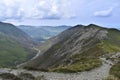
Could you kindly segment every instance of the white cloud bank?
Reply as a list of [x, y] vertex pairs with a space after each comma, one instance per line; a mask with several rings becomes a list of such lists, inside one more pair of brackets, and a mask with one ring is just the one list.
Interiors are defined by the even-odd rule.
[[113, 11], [118, 5], [119, 4], [114, 4], [113, 6], [105, 10], [102, 10], [94, 12], [94, 16], [99, 17], [107, 17], [111, 16]]
[[72, 10], [70, 10], [71, 4], [70, 0], [0, 0], [0, 20], [14, 19], [18, 20], [29, 19], [59, 19], [66, 18], [66, 19], [75, 17], [75, 16]]
[[102, 17], [106, 17], [111, 15], [113, 10], [113, 8], [111, 8], [107, 10], [96, 11], [94, 14], [95, 16]]

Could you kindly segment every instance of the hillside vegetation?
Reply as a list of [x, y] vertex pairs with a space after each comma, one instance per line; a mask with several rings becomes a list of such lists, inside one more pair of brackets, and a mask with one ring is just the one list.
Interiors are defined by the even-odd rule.
[[0, 23], [0, 67], [10, 67], [15, 66], [32, 58], [36, 53], [36, 51], [30, 48], [34, 43], [29, 36], [14, 26], [14, 25], [6, 23]]
[[119, 76], [120, 72], [120, 63], [115, 64], [112, 68], [111, 67], [110, 74], [115, 76], [119, 78], [120, 80], [120, 74]]

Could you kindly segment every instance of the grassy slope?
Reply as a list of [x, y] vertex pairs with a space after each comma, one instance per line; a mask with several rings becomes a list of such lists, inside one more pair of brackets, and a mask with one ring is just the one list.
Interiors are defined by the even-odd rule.
[[108, 34], [109, 39], [105, 40], [104, 40], [101, 42], [99, 47], [100, 47], [106, 52], [111, 53], [116, 52], [120, 52], [120, 31], [113, 29], [108, 30], [109, 33]]
[[0, 65], [1, 67], [6, 66], [13, 66], [17, 63], [18, 63], [22, 62], [26, 60], [26, 56], [30, 55], [29, 54], [28, 51], [27, 51], [19, 44], [14, 40], [7, 36], [1, 33], [0, 34]]
[[80, 57], [82, 58], [78, 57], [74, 57], [73, 59], [73, 56], [71, 60], [74, 62], [71, 64], [68, 63], [71, 61], [68, 60], [64, 62], [64, 64], [59, 66], [59, 67], [51, 69], [49, 69], [49, 71], [60, 72], [75, 72], [88, 71], [97, 67], [101, 65], [102, 64], [100, 60], [96, 58], [92, 58]]
[[119, 78], [120, 80], [120, 62], [116, 64], [111, 68], [110, 73], [111, 75], [115, 75], [114, 76]]
[[[103, 49], [110, 53], [115, 52], [120, 52], [120, 31], [119, 31], [115, 29], [111, 30], [109, 30], [109, 32], [108, 36], [112, 37], [109, 39], [111, 40], [104, 41], [104, 45]], [[112, 68], [110, 69], [110, 73], [111, 77], [110, 75], [107, 79], [104, 80], [119, 80], [120, 78], [120, 57], [115, 59], [119, 60], [118, 61], [118, 63], [112, 66]], [[106, 44], [105, 45], [105, 43], [106, 43]]]
[[[108, 32], [108, 37], [110, 38], [101, 41], [97, 44], [91, 47], [86, 51], [84, 51], [79, 57], [79, 54], [77, 55], [76, 56], [77, 61], [74, 61], [74, 63], [69, 65], [65, 66], [66, 64], [61, 66], [61, 65], [56, 68], [50, 69], [50, 71], [65, 72], [76, 72], [88, 70], [92, 69], [101, 65], [102, 64], [98, 58], [100, 56], [107, 53], [120, 52], [120, 31], [113, 29], [109, 29]], [[82, 58], [83, 60], [80, 59]], [[72, 57], [71, 59], [73, 59]]]
[[[66, 61], [65, 60], [63, 64], [58, 66], [57, 68], [49, 69], [49, 71], [60, 72], [76, 72], [87, 71], [93, 69], [102, 65], [102, 63], [99, 59], [98, 57], [101, 55], [102, 55], [103, 52], [101, 48], [98, 47], [98, 45], [95, 45], [99, 42], [95, 39], [97, 38], [94, 38], [95, 41], [93, 43], [91, 42], [92, 43], [83, 47], [87, 48], [89, 48], [81, 53], [82, 54], [77, 53], [73, 55], [68, 59]], [[60, 44], [53, 47], [58, 48], [60, 47], [57, 47], [61, 45]], [[93, 45], [95, 46], [90, 46]], [[72, 60], [72, 64], [71, 62]]]
[[[65, 60], [63, 64], [58, 66], [57, 68], [49, 69], [50, 71], [59, 72], [76, 72], [87, 71], [93, 69], [102, 65], [102, 63], [99, 59], [98, 57], [101, 55], [102, 55], [103, 52], [102, 51], [98, 46], [99, 45], [95, 45], [95, 46], [90, 47], [88, 50], [84, 51], [80, 54], [78, 53], [73, 55], [68, 59], [66, 61]], [[88, 46], [90, 46], [89, 44]], [[72, 60], [72, 64], [71, 62]]]

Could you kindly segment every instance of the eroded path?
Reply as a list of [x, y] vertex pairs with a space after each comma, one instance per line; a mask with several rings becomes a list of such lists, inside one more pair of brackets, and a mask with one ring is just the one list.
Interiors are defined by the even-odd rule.
[[77, 73], [66, 73], [68, 74], [60, 73], [46, 72], [35, 71], [31, 71], [20, 69], [15, 69], [17, 70], [14, 69], [10, 70], [12, 69], [3, 68], [5, 69], [0, 69], [0, 73], [4, 73], [7, 72], [12, 73], [16, 75], [20, 74], [21, 72], [26, 73], [30, 73], [35, 76], [38, 77], [36, 76], [40, 76], [44, 75], [47, 80], [103, 80], [103, 78], [108, 76], [109, 75], [109, 71], [111, 67], [111, 64], [109, 64], [109, 61], [104, 59], [105, 58], [101, 58], [101, 59], [103, 63], [103, 65], [97, 68], [90, 71], [88, 71]]
[[[7, 73], [5, 72], [9, 73], [12, 73], [16, 75], [20, 74], [21, 72], [24, 73], [30, 73], [36, 77], [39, 76], [43, 76], [48, 80], [102, 80], [109, 75], [109, 71], [112, 65], [114, 65], [112, 61], [108, 60], [105, 58], [100, 58], [101, 62], [102, 60], [103, 65], [90, 71], [81, 72], [77, 73], [68, 73], [64, 74], [66, 73], [61, 73], [47, 72], [36, 71], [32, 71], [21, 69], [15, 69], [1, 68], [0, 70], [0, 74], [3, 73]], [[40, 53], [39, 49], [38, 52], [39, 54], [34, 57], [37, 57]], [[114, 58], [114, 55], [113, 56]]]

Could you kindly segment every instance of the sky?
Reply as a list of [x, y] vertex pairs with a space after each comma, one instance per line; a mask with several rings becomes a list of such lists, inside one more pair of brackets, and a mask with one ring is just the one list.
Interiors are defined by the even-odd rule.
[[120, 28], [120, 0], [0, 0], [0, 21], [5, 22], [12, 23], [15, 25], [33, 25], [37, 26], [44, 25], [75, 25], [80, 24], [87, 25], [93, 23], [91, 24], [96, 24], [107, 27], [113, 27]]

